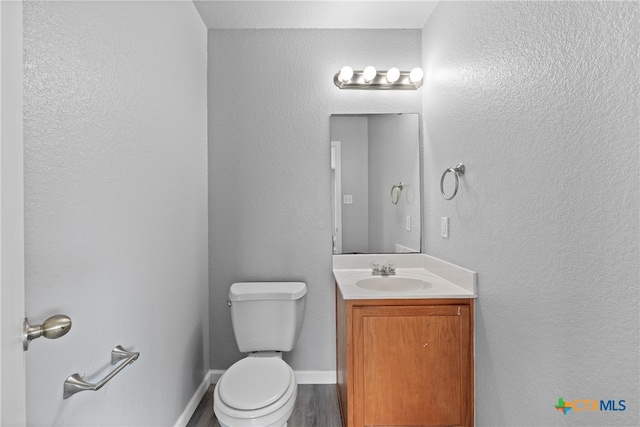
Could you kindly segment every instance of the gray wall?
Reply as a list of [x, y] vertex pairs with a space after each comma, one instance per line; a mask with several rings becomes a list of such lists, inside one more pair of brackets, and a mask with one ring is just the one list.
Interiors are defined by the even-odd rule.
[[[56, 313], [66, 313], [74, 322], [69, 334], [57, 340], [38, 339], [25, 354], [27, 370], [27, 421], [29, 425], [131, 426], [174, 425], [208, 370], [208, 309], [206, 89], [206, 30], [191, 2], [24, 2], [24, 96], [26, 313], [32, 322], [39, 322]], [[96, 382], [113, 368], [109, 365], [111, 348], [119, 344], [142, 355], [98, 392], [84, 392], [63, 401], [63, 381], [76, 371]]]
[[[638, 336], [639, 230], [640, 198], [638, 180], [640, 29], [639, 2], [442, 2], [423, 31], [424, 100], [426, 203], [426, 252], [479, 272], [476, 324], [476, 400], [478, 425], [639, 425], [639, 340]], [[558, 399], [625, 399], [628, 407], [624, 412], [571, 412], [565, 416], [553, 408]], [[460, 161], [467, 167], [458, 196], [448, 203], [437, 192], [441, 172]], [[439, 238], [439, 217], [450, 216], [450, 239]]]
[[421, 91], [357, 91], [339, 90], [332, 82], [333, 75], [346, 63], [360, 70], [371, 63], [381, 70], [395, 66], [409, 70], [421, 63], [421, 32], [417, 30], [209, 30], [209, 214], [211, 349], [211, 369], [225, 369], [242, 356], [236, 348], [226, 301], [229, 287], [235, 281], [262, 280], [303, 280], [308, 286], [306, 317], [297, 347], [285, 357], [295, 370], [335, 370], [334, 284], [332, 274], [330, 163], [330, 140], [329, 117], [333, 113], [420, 112], [422, 103]]

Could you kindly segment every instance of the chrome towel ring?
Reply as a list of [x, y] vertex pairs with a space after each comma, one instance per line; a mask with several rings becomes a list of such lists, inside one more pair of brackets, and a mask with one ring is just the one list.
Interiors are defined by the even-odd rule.
[[[463, 163], [459, 163], [456, 167], [446, 169], [443, 174], [440, 181], [440, 188], [442, 196], [446, 200], [452, 200], [456, 196], [459, 186], [459, 176], [463, 175], [465, 171], [465, 167]], [[444, 189], [444, 182], [445, 176], [451, 171], [454, 175], [455, 181], [455, 185], [453, 193], [449, 196], [446, 195]]]
[[398, 184], [392, 186], [390, 194], [392, 205], [397, 205], [399, 201], [401, 193], [404, 187], [404, 186], [403, 182], [399, 182]]

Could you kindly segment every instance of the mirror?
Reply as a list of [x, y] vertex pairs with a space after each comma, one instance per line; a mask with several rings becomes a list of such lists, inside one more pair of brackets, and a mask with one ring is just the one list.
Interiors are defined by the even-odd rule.
[[332, 115], [330, 119], [332, 192], [333, 208], [333, 254], [397, 253], [421, 251], [421, 234], [420, 139], [419, 114], [364, 114], [360, 115]]

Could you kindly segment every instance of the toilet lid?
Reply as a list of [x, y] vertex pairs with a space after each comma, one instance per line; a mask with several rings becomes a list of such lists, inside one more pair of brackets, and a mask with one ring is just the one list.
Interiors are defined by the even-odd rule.
[[221, 378], [219, 386], [219, 394], [224, 403], [231, 407], [243, 410], [255, 410], [272, 404], [285, 394], [290, 384], [292, 372], [290, 367], [281, 359], [272, 357], [247, 357], [237, 362], [229, 368]]

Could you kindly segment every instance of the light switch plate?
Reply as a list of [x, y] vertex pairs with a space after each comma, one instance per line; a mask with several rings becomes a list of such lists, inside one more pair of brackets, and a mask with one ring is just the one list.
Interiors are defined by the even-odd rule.
[[343, 204], [347, 205], [348, 204], [353, 204], [353, 195], [343, 195]]
[[450, 237], [449, 236], [449, 218], [447, 217], [441, 217], [441, 237], [446, 238]]

